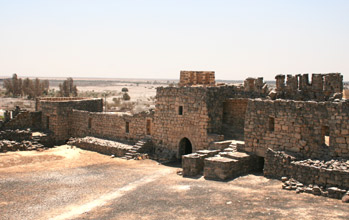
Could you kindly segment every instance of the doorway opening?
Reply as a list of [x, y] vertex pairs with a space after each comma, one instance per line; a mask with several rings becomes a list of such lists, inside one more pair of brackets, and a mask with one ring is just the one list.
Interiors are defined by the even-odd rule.
[[192, 145], [189, 139], [187, 138], [183, 138], [179, 143], [179, 157], [181, 160], [181, 156], [184, 155], [192, 153]]

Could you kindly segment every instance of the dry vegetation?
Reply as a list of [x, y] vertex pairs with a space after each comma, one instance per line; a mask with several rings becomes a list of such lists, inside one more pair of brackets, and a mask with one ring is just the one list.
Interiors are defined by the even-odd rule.
[[[168, 86], [177, 83], [174, 81], [162, 80], [164, 81], [156, 80], [110, 80], [74, 79], [74, 84], [76, 84], [78, 91], [78, 97], [102, 98], [107, 101], [107, 105], [106, 111], [130, 111], [133, 113], [137, 113], [155, 107], [155, 103], [156, 87], [163, 86]], [[22, 98], [18, 98], [6, 97], [2, 83], [0, 80], [0, 109], [10, 110], [16, 106], [33, 111], [35, 108], [35, 101]], [[63, 80], [53, 79], [49, 79], [50, 86], [49, 95], [57, 94], [59, 90], [59, 84], [62, 84]], [[127, 88], [128, 92], [122, 92], [122, 88]], [[129, 96], [130, 100], [125, 100], [125, 96]]]

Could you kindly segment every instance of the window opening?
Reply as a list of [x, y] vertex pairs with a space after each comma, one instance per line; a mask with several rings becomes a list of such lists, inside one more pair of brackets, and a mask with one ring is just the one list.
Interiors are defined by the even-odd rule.
[[149, 119], [147, 119], [146, 124], [146, 134], [149, 135], [151, 134], [151, 120]]
[[275, 119], [273, 117], [269, 117], [269, 131], [273, 132], [275, 129]]
[[178, 110], [178, 114], [181, 115], [183, 115], [183, 106], [179, 106]]
[[90, 129], [92, 126], [92, 118], [89, 118], [88, 121], [88, 128]]
[[129, 122], [126, 122], [125, 129], [126, 133], [129, 133]]
[[322, 126], [322, 132], [321, 130], [322, 139], [322, 143], [327, 146], [330, 146], [330, 136], [329, 127], [327, 126]]

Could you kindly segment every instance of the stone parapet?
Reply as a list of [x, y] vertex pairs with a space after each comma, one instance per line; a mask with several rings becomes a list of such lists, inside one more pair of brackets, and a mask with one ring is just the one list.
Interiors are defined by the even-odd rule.
[[342, 99], [343, 83], [343, 76], [339, 73], [330, 73], [326, 74], [312, 74], [312, 79], [309, 83], [309, 74], [287, 75], [286, 85], [285, 82], [285, 75], [278, 75], [275, 77], [276, 81], [276, 86], [277, 98], [289, 99], [296, 100], [315, 100], [319, 101], [332, 100], [337, 98]]

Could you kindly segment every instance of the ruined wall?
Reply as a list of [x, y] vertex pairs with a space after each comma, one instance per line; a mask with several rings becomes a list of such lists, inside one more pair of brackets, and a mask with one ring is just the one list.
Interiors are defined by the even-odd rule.
[[225, 139], [228, 139], [243, 140], [244, 134], [245, 115], [247, 107], [248, 101], [248, 99], [244, 98], [239, 98], [235, 99], [230, 99], [226, 100], [223, 104], [223, 119], [222, 132], [224, 135]]
[[213, 71], [181, 71], [180, 74], [180, 79], [179, 86], [183, 86], [202, 85], [208, 85], [212, 86], [215, 85], [215, 72]]
[[283, 152], [274, 151], [269, 149], [266, 155], [264, 167], [264, 175], [269, 177], [280, 178], [285, 176], [287, 177], [291, 177], [305, 184], [316, 184], [320, 186], [330, 187], [333, 186], [340, 187], [345, 189], [349, 189], [349, 179], [348, 160], [337, 160], [321, 161], [317, 160], [313, 161], [308, 159], [307, 160], [303, 160]]
[[330, 157], [349, 157], [349, 100], [337, 102], [326, 102], [279, 100], [276, 101], [255, 99], [256, 100], [249, 100], [245, 118], [245, 127], [244, 131], [245, 139], [245, 150], [249, 152], [254, 152], [258, 155], [264, 157], [268, 147], [276, 150], [296, 152], [308, 157], [317, 158]]
[[42, 128], [50, 130], [55, 133], [54, 134], [56, 141], [66, 141], [70, 136], [69, 130], [71, 122], [69, 116], [73, 109], [90, 111], [93, 112], [99, 112], [103, 110], [103, 103], [102, 99], [86, 99], [64, 98], [53, 98], [49, 99], [42, 99], [37, 101], [37, 110], [42, 112]]
[[24, 129], [29, 128], [34, 130], [39, 129], [41, 129], [41, 112], [34, 112], [24, 111], [20, 111], [16, 116], [5, 123], [4, 124], [1, 128], [2, 129]]
[[276, 86], [277, 98], [282, 98], [296, 100], [315, 100], [320, 101], [329, 100], [337, 98], [342, 98], [341, 94], [343, 89], [343, 76], [339, 73], [331, 73], [327, 74], [312, 74], [312, 79], [310, 84], [309, 79], [309, 74], [287, 75], [286, 84], [285, 83], [285, 75], [278, 75], [275, 77], [276, 81]]
[[[70, 122], [71, 120], [70, 129], [70, 135], [73, 137], [80, 137], [91, 136], [103, 138], [119, 140], [136, 141], [143, 138], [148, 135], [151, 135], [153, 131], [153, 118], [154, 112], [143, 112], [133, 115], [129, 113], [99, 112], [92, 112], [77, 110], [73, 110], [69, 117]], [[147, 130], [147, 119], [150, 124], [150, 129]], [[126, 123], [128, 123], [128, 133], [126, 130]]]
[[244, 91], [247, 92], [265, 93], [268, 93], [269, 90], [267, 84], [263, 81], [263, 77], [256, 78], [252, 78], [250, 77], [246, 79], [245, 78], [244, 85]]

